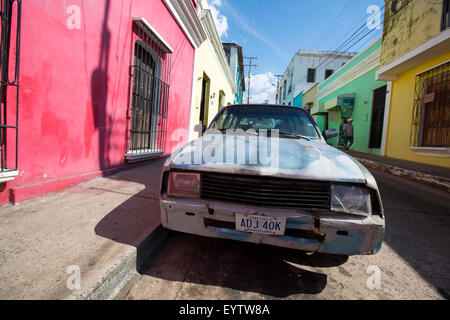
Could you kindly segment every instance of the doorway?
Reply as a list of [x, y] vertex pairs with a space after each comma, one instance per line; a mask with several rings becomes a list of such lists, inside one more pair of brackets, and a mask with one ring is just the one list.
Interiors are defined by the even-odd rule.
[[138, 40], [135, 44], [133, 74], [133, 85], [131, 109], [130, 144], [129, 148], [130, 152], [141, 153], [152, 152], [158, 150], [158, 117], [160, 112], [159, 108], [161, 91], [161, 86], [157, 80], [161, 72], [161, 68], [156, 55], [150, 47], [142, 41]]
[[206, 74], [203, 74], [202, 87], [202, 93], [201, 98], [200, 111], [199, 122], [205, 125], [206, 127], [208, 124], [208, 112], [210, 100], [209, 101], [210, 91], [210, 80]]
[[385, 109], [387, 89], [387, 85], [377, 89], [373, 91], [372, 117], [371, 122], [370, 135], [369, 144], [369, 148], [381, 148], [383, 129]]

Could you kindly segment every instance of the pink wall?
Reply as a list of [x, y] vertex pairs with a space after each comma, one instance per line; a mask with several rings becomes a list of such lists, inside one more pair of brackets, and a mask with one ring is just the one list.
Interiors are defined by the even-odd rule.
[[[173, 49], [168, 121], [167, 145], [166, 149], [170, 154], [177, 141], [170, 142], [171, 133], [178, 128], [188, 129], [191, 102], [194, 49], [161, 0], [69, 0], [65, 1], [43, 0], [23, 0], [22, 17], [22, 34], [20, 68], [19, 137], [19, 177], [6, 185], [6, 189], [0, 193], [0, 205], [8, 202], [8, 189], [15, 188], [15, 201], [26, 200], [71, 184], [85, 173], [102, 174], [101, 170], [125, 166], [124, 155], [126, 149], [128, 94], [132, 41], [132, 17], [144, 17]], [[81, 9], [81, 29], [70, 30], [67, 26], [67, 21], [71, 15], [66, 11], [73, 4]]]

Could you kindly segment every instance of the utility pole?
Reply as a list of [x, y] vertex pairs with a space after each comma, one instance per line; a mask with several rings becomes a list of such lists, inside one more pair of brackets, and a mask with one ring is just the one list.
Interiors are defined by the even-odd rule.
[[256, 60], [258, 58], [256, 57], [244, 57], [244, 59], [248, 59], [250, 63], [244, 66], [249, 67], [248, 78], [248, 87], [247, 104], [251, 103], [250, 102], [250, 92], [251, 74], [251, 68], [253, 67], [257, 67], [257, 65], [252, 64], [252, 60]]
[[[279, 96], [278, 94], [280, 79], [284, 76], [282, 75], [275, 75], [276, 78], [277, 76], [277, 92], [278, 100], [279, 100]], [[279, 103], [279, 101], [274, 101], [276, 102], [274, 103]], [[280, 93], [281, 95], [281, 90]]]

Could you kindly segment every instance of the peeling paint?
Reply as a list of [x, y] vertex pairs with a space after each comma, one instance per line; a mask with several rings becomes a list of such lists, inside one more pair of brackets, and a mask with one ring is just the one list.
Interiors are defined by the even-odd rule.
[[[261, 175], [276, 175], [277, 177], [292, 178], [312, 180], [362, 183], [366, 183], [366, 176], [352, 158], [341, 151], [334, 148], [321, 141], [307, 141], [292, 139], [279, 139], [279, 154], [271, 155], [279, 159], [268, 164], [251, 164], [250, 156], [246, 154], [244, 163], [239, 163], [235, 156], [231, 160], [225, 156], [229, 154], [235, 154], [241, 150], [248, 150], [251, 139], [256, 137], [245, 136], [245, 144], [242, 148], [235, 144], [217, 143], [221, 140], [226, 140], [224, 135], [205, 135], [217, 137], [214, 144], [203, 143], [205, 136], [193, 143], [187, 145], [176, 153], [167, 164], [171, 169], [175, 169], [242, 174]], [[212, 154], [222, 155], [218, 159], [203, 156]], [[259, 145], [255, 151], [259, 153]], [[185, 164], [186, 159], [191, 160]]]
[[387, 0], [385, 8], [385, 24], [383, 32], [383, 45], [381, 59], [381, 65], [385, 65], [422, 44], [426, 41], [440, 33], [441, 10], [436, 10], [435, 6], [439, 4], [438, 8], [442, 9], [442, 2], [424, 1], [419, 1], [409, 4], [412, 0], [405, 1], [402, 5], [402, 9], [395, 13], [391, 11], [392, 0]]
[[[161, 200], [162, 215], [163, 225], [167, 228], [177, 231], [210, 237], [272, 245], [314, 252], [348, 255], [373, 254], [380, 250], [384, 234], [384, 219], [376, 216], [368, 217], [350, 216], [329, 211], [319, 212], [298, 211], [287, 209], [266, 209], [255, 207], [215, 202], [209, 202], [196, 199], [171, 199], [164, 196]], [[251, 215], [281, 216], [287, 218], [286, 228], [291, 229], [313, 231], [318, 234], [325, 236], [323, 241], [286, 235], [280, 236], [247, 233], [228, 228], [221, 228], [209, 226], [205, 226], [204, 219], [211, 219], [210, 210], [214, 210], [214, 220], [234, 224], [236, 213]], [[345, 231], [349, 235], [338, 235], [338, 231]], [[186, 212], [192, 212], [196, 215], [186, 215]], [[320, 220], [320, 225], [314, 222]]]

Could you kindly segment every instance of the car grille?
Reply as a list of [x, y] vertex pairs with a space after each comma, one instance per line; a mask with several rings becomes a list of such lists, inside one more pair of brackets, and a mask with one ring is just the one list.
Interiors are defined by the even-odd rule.
[[330, 184], [326, 182], [309, 181], [257, 176], [249, 176], [233, 175], [213, 173], [203, 173], [201, 176], [201, 198], [207, 200], [215, 200], [255, 205], [266, 207], [305, 209], [330, 209]]

